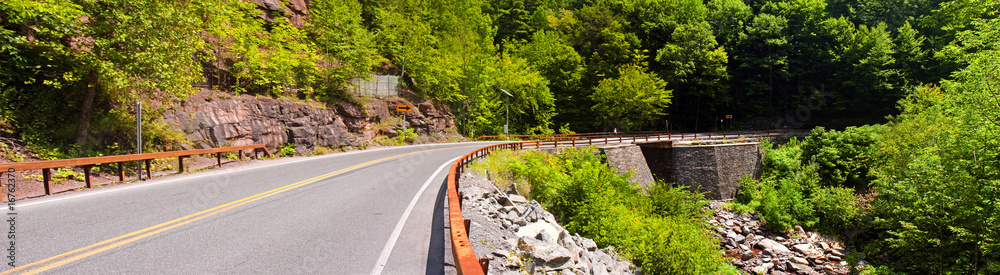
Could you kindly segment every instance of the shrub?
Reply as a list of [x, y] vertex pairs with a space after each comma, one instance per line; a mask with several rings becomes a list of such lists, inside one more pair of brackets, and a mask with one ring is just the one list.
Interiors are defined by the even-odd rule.
[[397, 130], [398, 138], [400, 141], [405, 142], [413, 142], [418, 135], [415, 132], [413, 128], [406, 128], [405, 130], [401, 129]]
[[296, 150], [294, 148], [293, 144], [289, 143], [287, 144], [286, 144], [280, 148], [279, 156], [286, 157], [293, 156], [296, 154]]
[[870, 147], [873, 143], [877, 141], [879, 136], [887, 131], [888, 127], [881, 125], [870, 126], [866, 125], [861, 127], [849, 127], [843, 131], [826, 131], [821, 127], [816, 127], [801, 146], [801, 158], [803, 163], [816, 163], [819, 167], [818, 172], [823, 182], [828, 186], [842, 186], [860, 189], [866, 189], [869, 183], [874, 179], [870, 172], [875, 163]]
[[839, 187], [823, 187], [813, 193], [809, 201], [815, 208], [817, 215], [824, 222], [821, 226], [821, 230], [829, 233], [833, 233], [837, 232], [839, 226], [852, 223], [858, 220], [861, 214], [859, 207], [855, 204], [854, 190], [849, 188]]

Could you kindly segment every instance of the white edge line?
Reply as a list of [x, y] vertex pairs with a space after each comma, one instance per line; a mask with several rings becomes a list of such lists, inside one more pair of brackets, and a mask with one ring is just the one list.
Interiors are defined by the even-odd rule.
[[[34, 200], [24, 203], [18, 203], [16, 207], [26, 207], [79, 198], [139, 188], [152, 186], [179, 181], [195, 179], [231, 172], [237, 172], [252, 169], [264, 168], [290, 164], [313, 160], [317, 160], [362, 153], [402, 148], [407, 148], [404, 146], [389, 147], [366, 150], [360, 150], [326, 155], [315, 157], [304, 157], [303, 159], [265, 165], [248, 167], [239, 167], [232, 170], [224, 169], [202, 174], [195, 174], [188, 177], [183, 177], [145, 183], [135, 183], [127, 184], [127, 186], [105, 190], [89, 192], [53, 198], [41, 198], [41, 200]], [[413, 146], [431, 146], [444, 145], [463, 144], [469, 142], [461, 142], [459, 143], [446, 143], [430, 144], [410, 145]]]
[[448, 161], [437, 169], [427, 180], [415, 195], [403, 213], [381, 253], [379, 258], [377, 261], [375, 266], [370, 274], [375, 275], [380, 275], [388, 260], [388, 259], [409, 215], [422, 194], [429, 185], [438, 175], [442, 171], [460, 157], [456, 157]]

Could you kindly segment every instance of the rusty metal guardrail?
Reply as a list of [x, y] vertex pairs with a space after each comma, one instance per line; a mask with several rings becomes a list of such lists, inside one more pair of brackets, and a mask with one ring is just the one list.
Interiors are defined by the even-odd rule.
[[676, 131], [637, 131], [635, 132], [602, 132], [586, 133], [564, 134], [554, 134], [532, 135], [510, 135], [506, 136], [498, 135], [486, 135], [477, 137], [475, 140], [497, 140], [507, 138], [507, 137], [512, 138], [538, 140], [559, 140], [582, 139], [609, 136], [626, 136], [654, 134], [680, 133]]
[[[470, 220], [462, 217], [462, 196], [459, 192], [459, 179], [466, 166], [476, 159], [483, 157], [493, 151], [510, 149], [519, 150], [533, 146], [537, 148], [551, 145], [557, 149], [560, 144], [571, 146], [601, 144], [601, 143], [649, 140], [656, 136], [657, 140], [692, 139], [711, 139], [722, 138], [757, 137], [778, 135], [805, 134], [810, 132], [803, 130], [767, 130], [763, 131], [743, 131], [692, 133], [679, 133], [657, 132], [629, 133], [616, 134], [612, 133], [577, 134], [569, 135], [541, 135], [541, 140], [522, 142], [514, 142], [484, 147], [463, 156], [454, 162], [449, 172], [447, 179], [449, 214], [453, 258], [459, 275], [475, 275], [488, 273], [489, 258], [477, 258], [471, 246], [469, 238]], [[484, 136], [476, 139], [493, 137], [497, 136]], [[538, 137], [536, 136], [519, 136], [523, 137]]]
[[521, 149], [521, 143], [508, 143], [484, 147], [463, 156], [456, 160], [450, 169], [447, 179], [449, 214], [449, 223], [451, 228], [452, 252], [456, 269], [460, 275], [472, 275], [485, 274], [488, 269], [489, 262], [487, 258], [477, 258], [472, 248], [468, 237], [468, 233], [470, 229], [470, 220], [463, 218], [462, 213], [461, 195], [458, 191], [459, 189], [458, 180], [467, 165], [476, 159], [485, 156], [490, 152], [495, 150], [516, 149]]
[[583, 138], [566, 140], [562, 139], [545, 139], [541, 140], [524, 142], [524, 147], [528, 147], [532, 146], [538, 149], [542, 147], [574, 147], [580, 145], [584, 145], [607, 144], [611, 142], [667, 140], [710, 139], [744, 138], [749, 137], [759, 137], [781, 135], [789, 135], [808, 134], [811, 132], [804, 130], [790, 130], [781, 129], [777, 130], [743, 131], [714, 132], [694, 133], [665, 133], [658, 132], [634, 134], [614, 134], [610, 135], [604, 134], [583, 136]]
[[[144, 161], [146, 170], [147, 180], [151, 175], [151, 162], [153, 159], [174, 157], [178, 157], [178, 165], [179, 173], [184, 172], [183, 158], [195, 155], [208, 154], [215, 154], [218, 166], [221, 166], [222, 153], [234, 151], [253, 150], [255, 159], [259, 151], [263, 151], [267, 156], [271, 155], [265, 146], [261, 144], [255, 145], [251, 145], [217, 148], [162, 152], [95, 157], [40, 161], [0, 164], [0, 169], [5, 170], [12, 168], [18, 170], [34, 170], [41, 169], [43, 172], [43, 182], [46, 195], [51, 195], [51, 190], [50, 185], [52, 168], [79, 166], [83, 168], [86, 186], [88, 188], [92, 188], [91, 177], [91, 168], [96, 165], [111, 163], [117, 163], [118, 169], [119, 180], [124, 182], [124, 162], [131, 161]], [[240, 153], [238, 157], [242, 160], [244, 154]]]

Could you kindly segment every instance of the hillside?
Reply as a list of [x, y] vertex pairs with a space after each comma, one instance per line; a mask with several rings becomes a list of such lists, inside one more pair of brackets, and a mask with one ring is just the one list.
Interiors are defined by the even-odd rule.
[[[956, 38], [963, 32], [977, 29], [976, 20], [995, 18], [995, 2], [967, 5], [960, 1], [914, 1], [899, 9], [882, 8], [900, 4], [890, 1], [775, 0], [771, 1], [710, 0], [654, 1], [483, 1], [263, 0], [243, 1], [201, 0], [182, 2], [142, 1], [60, 1], [17, 0], [0, 3], [0, 65], [0, 110], [2, 117], [27, 143], [76, 155], [87, 155], [114, 145], [128, 147], [137, 100], [149, 106], [173, 106], [203, 88], [230, 93], [305, 100], [330, 105], [340, 102], [362, 103], [352, 95], [352, 79], [365, 79], [374, 74], [396, 75], [415, 99], [436, 101], [454, 111], [457, 130], [467, 136], [502, 133], [507, 108], [512, 132], [521, 134], [600, 130], [801, 128], [822, 125], [838, 127], [885, 121], [884, 116], [897, 113], [894, 103], [924, 83], [939, 83], [968, 62], [955, 53]], [[180, 145], [168, 127], [152, 127], [151, 144], [165, 149]], [[142, 113], [155, 125], [162, 109], [143, 108]]]

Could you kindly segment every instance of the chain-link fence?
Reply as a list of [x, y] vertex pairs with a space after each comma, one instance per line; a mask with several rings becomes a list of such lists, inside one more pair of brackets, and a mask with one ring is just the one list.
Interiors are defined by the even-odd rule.
[[398, 95], [401, 89], [398, 76], [384, 75], [374, 75], [371, 80], [352, 79], [351, 82], [354, 87], [354, 94], [360, 96], [366, 96], [376, 98], [384, 98]]

